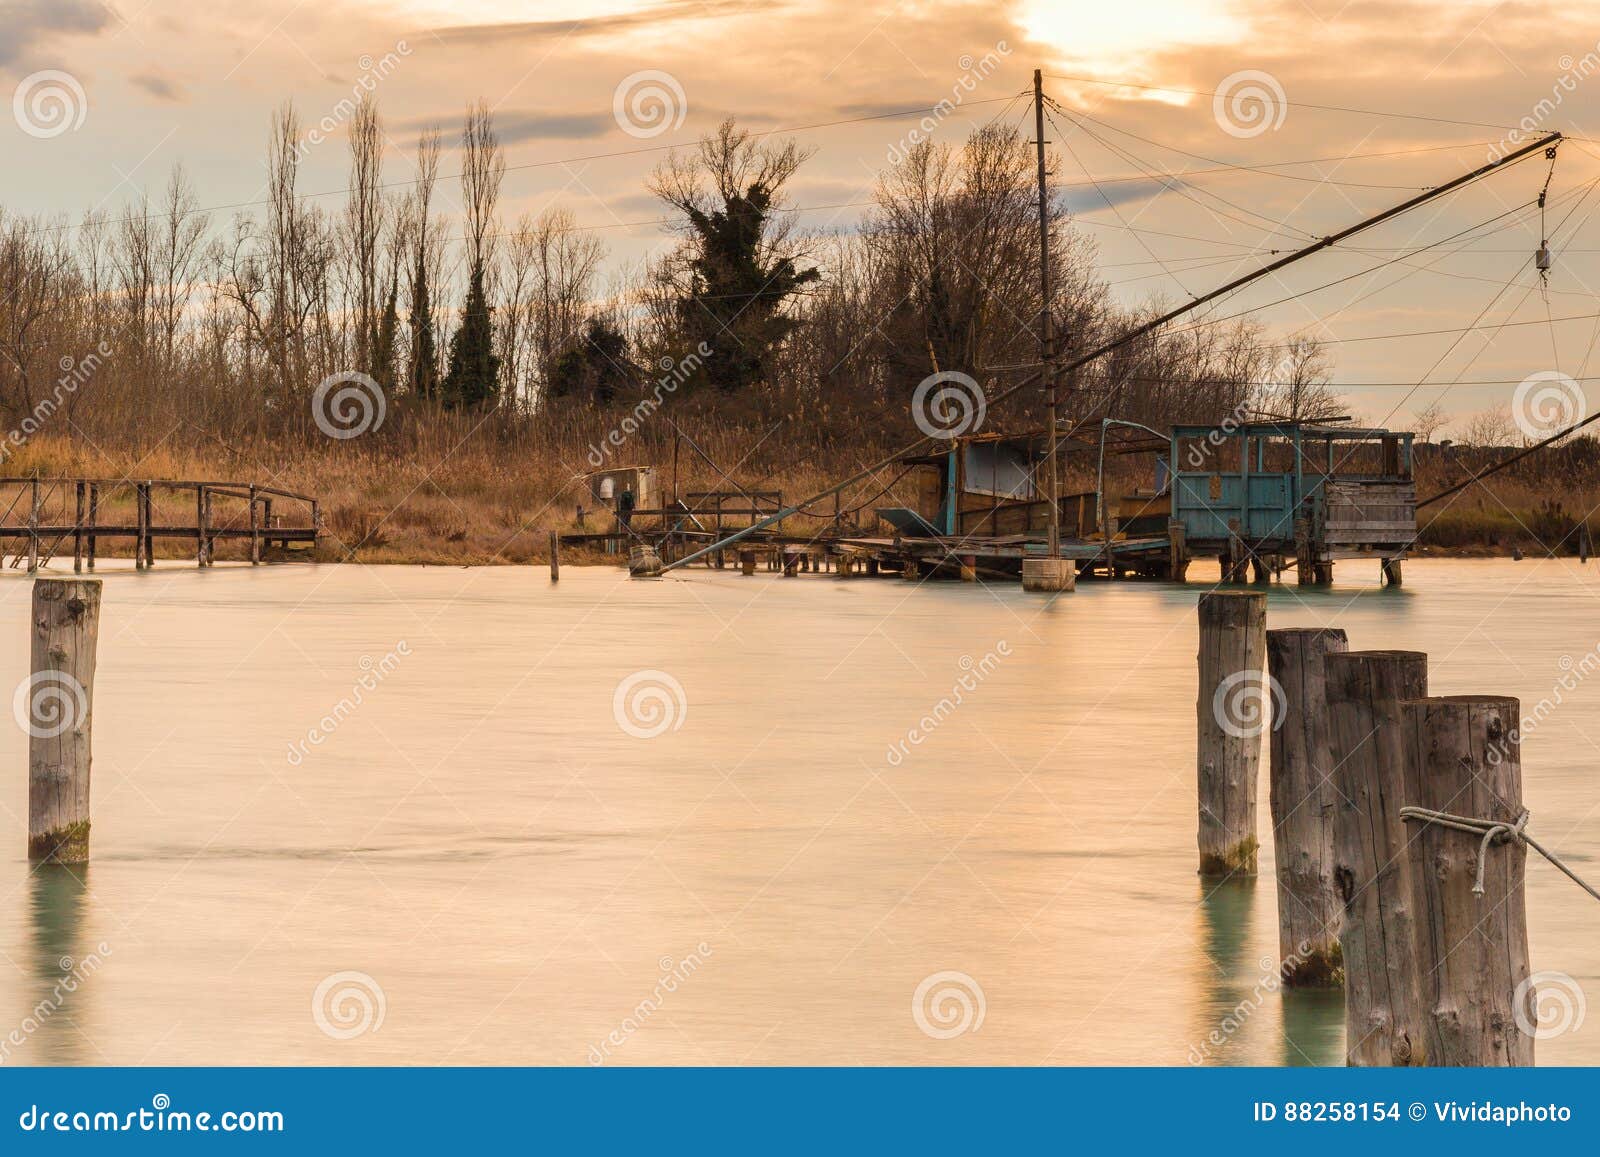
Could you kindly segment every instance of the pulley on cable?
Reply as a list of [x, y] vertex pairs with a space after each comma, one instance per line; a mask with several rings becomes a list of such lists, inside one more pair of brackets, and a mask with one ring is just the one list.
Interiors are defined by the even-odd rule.
[[1544, 185], [1538, 197], [1541, 226], [1540, 230], [1541, 242], [1535, 253], [1535, 265], [1543, 287], [1547, 288], [1552, 261], [1545, 224], [1545, 212], [1548, 190], [1553, 176], [1558, 146], [1551, 146], [1545, 150], [1546, 158], [1551, 162]]

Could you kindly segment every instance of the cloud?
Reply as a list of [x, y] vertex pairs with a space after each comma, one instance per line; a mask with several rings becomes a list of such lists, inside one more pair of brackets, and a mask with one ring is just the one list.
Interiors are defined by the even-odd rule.
[[[493, 112], [494, 127], [502, 145], [543, 140], [586, 140], [600, 137], [617, 126], [608, 107], [604, 112], [549, 112], [537, 110], [498, 109]], [[434, 126], [443, 129], [442, 145], [446, 148], [459, 147], [459, 126], [463, 116], [459, 111], [439, 116], [411, 118], [396, 125], [392, 132], [399, 137], [410, 137]]]
[[774, 0], [667, 0], [639, 10], [584, 19], [510, 22], [490, 24], [448, 26], [431, 30], [430, 36], [443, 43], [501, 47], [509, 40], [561, 39], [613, 35], [641, 29], [654, 29], [668, 22], [715, 19], [773, 12], [785, 6]]
[[158, 100], [169, 102], [179, 102], [182, 98], [182, 94], [173, 82], [155, 72], [147, 72], [128, 77], [131, 84]]
[[15, 68], [31, 54], [36, 47], [60, 35], [99, 33], [112, 22], [113, 16], [108, 8], [94, 0], [13, 0], [0, 15], [0, 68]]

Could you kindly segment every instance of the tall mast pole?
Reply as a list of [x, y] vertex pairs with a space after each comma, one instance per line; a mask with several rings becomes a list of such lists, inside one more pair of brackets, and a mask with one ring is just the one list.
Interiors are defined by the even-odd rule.
[[1035, 68], [1033, 76], [1034, 99], [1036, 116], [1036, 136], [1041, 309], [1040, 336], [1042, 375], [1048, 413], [1047, 460], [1048, 529], [1047, 556], [1055, 560], [1060, 554], [1058, 471], [1058, 399], [1051, 294], [1049, 219], [1044, 128], [1045, 124], [1041, 70]]

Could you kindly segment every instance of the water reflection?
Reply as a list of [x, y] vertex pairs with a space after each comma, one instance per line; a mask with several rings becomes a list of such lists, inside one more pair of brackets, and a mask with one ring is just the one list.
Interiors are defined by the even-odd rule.
[[33, 941], [24, 961], [18, 961], [28, 979], [14, 990], [21, 1001], [12, 1011], [1, 1047], [29, 1063], [74, 1064], [96, 1061], [82, 1028], [85, 983], [100, 967], [104, 953], [102, 946], [87, 944], [85, 927], [90, 901], [87, 865], [42, 865], [34, 866], [28, 882], [28, 907]]
[[1198, 940], [1204, 952], [1209, 982], [1203, 986], [1191, 1035], [1187, 1062], [1198, 1065], [1282, 1064], [1287, 1065], [1335, 1065], [1343, 1063], [1343, 1001], [1341, 992], [1285, 990], [1279, 980], [1272, 907], [1263, 905], [1257, 927], [1257, 887], [1270, 887], [1270, 879], [1235, 877], [1225, 881], [1201, 880], [1198, 885]]

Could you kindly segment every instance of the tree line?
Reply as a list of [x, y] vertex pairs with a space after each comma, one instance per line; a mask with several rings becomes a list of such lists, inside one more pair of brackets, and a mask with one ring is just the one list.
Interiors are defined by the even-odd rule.
[[[787, 193], [812, 153], [793, 141], [754, 135], [730, 119], [693, 146], [672, 151], [646, 180], [673, 233], [663, 253], [614, 269], [605, 243], [562, 205], [508, 221], [500, 209], [507, 161], [486, 102], [469, 105], [451, 151], [460, 172], [441, 176], [446, 137], [438, 128], [420, 133], [403, 182], [386, 181], [384, 120], [369, 96], [347, 121], [348, 185], [338, 205], [303, 190], [304, 129], [292, 103], [275, 110], [268, 125], [264, 202], [232, 213], [204, 210], [181, 164], [157, 195], [77, 218], [0, 214], [0, 411], [13, 426], [46, 407], [79, 432], [134, 438], [171, 429], [222, 439], [316, 436], [307, 406], [319, 381], [351, 370], [371, 377], [404, 421], [454, 413], [481, 419], [489, 430], [590, 429], [646, 393], [671, 367], [690, 366], [673, 384], [687, 404], [735, 425], [781, 417], [817, 445], [908, 432], [908, 402], [917, 384], [936, 370], [959, 370], [1000, 389], [1036, 367], [1040, 316], [1049, 307], [1066, 356], [1094, 348], [1162, 307], [1122, 305], [1097, 268], [1097, 254], [1051, 187], [1046, 231], [1054, 272], [1050, 302], [1041, 300], [1034, 148], [1016, 129], [991, 124], [958, 141], [920, 141], [877, 177], [866, 216], [851, 230], [802, 229]], [[1068, 411], [1086, 415], [1113, 401], [1118, 416], [1152, 425], [1254, 414], [1322, 419], [1338, 412], [1325, 352], [1312, 340], [1275, 344], [1250, 319], [1177, 324], [1119, 347], [1066, 382]], [[111, 353], [86, 382], [67, 372], [100, 349]], [[1041, 399], [1027, 397], [1005, 423], [1039, 421]]]

